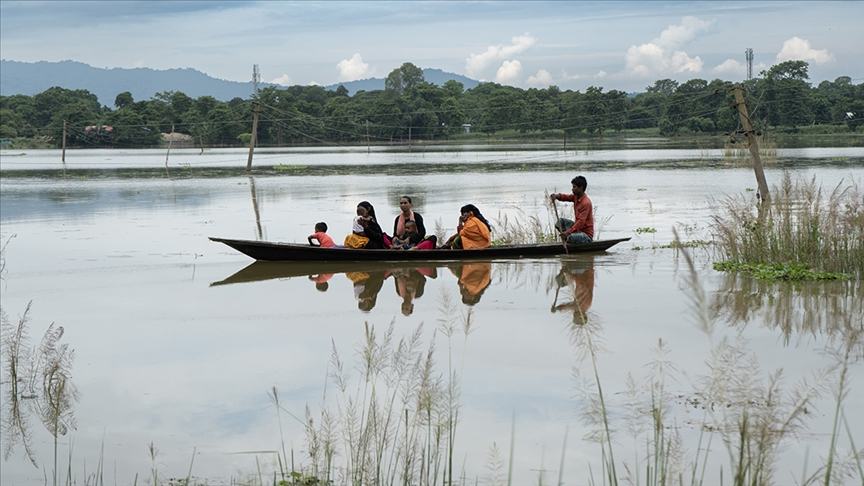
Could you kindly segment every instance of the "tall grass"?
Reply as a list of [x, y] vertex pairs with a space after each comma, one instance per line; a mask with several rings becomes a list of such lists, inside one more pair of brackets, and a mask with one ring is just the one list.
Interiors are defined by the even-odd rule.
[[[724, 144], [723, 152], [724, 158], [743, 165], [751, 163], [751, 155], [748, 146], [743, 143], [734, 143], [728, 142]], [[762, 162], [771, 162], [776, 161], [777, 153], [777, 143], [772, 141], [759, 140], [759, 156], [768, 159]]]
[[727, 262], [748, 264], [781, 263], [791, 265], [804, 265], [818, 271], [851, 274], [860, 279], [864, 273], [864, 195], [857, 180], [843, 181], [830, 191], [825, 191], [815, 179], [793, 181], [789, 172], [784, 172], [780, 186], [773, 189], [771, 206], [755, 208], [742, 198], [728, 198], [719, 205], [713, 218], [713, 231], [719, 253]]
[[352, 369], [347, 368], [334, 342], [326, 391], [317, 423], [308, 407], [306, 414], [306, 436], [309, 465], [305, 473], [320, 478], [323, 483], [386, 486], [408, 485], [433, 486], [453, 483], [458, 477], [453, 455], [459, 418], [462, 364], [457, 370], [452, 353], [452, 338], [461, 333], [466, 341], [472, 325], [472, 314], [459, 315], [446, 293], [442, 297], [442, 318], [436, 331], [444, 334], [448, 342], [447, 374], [436, 372], [434, 337], [426, 350], [422, 349], [423, 325], [419, 326], [408, 336], [396, 342], [393, 322], [383, 334], [367, 323], [364, 342], [357, 351], [360, 363]]
[[[529, 214], [520, 208], [516, 208], [516, 212], [511, 216], [499, 212], [496, 218], [492, 218], [492, 232], [493, 244], [532, 244], [558, 242], [562, 241], [554, 227], [555, 221], [555, 210], [552, 205], [557, 204], [550, 200], [548, 192], [544, 192], [543, 201], [544, 214]], [[603, 218], [599, 216], [598, 206], [594, 205], [594, 240], [599, 239], [604, 225], [610, 220], [611, 216]], [[559, 217], [573, 219], [572, 203], [562, 203], [558, 209]]]

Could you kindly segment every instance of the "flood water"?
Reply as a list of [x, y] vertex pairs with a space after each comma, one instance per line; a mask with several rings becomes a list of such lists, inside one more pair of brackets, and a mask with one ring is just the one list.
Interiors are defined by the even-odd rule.
[[[690, 251], [714, 326], [709, 336], [694, 313], [691, 273], [682, 252], [667, 248], [676, 227], [682, 241], [711, 240], [711, 207], [727, 196], [755, 199], [753, 169], [718, 150], [371, 152], [356, 150], [270, 150], [256, 155], [251, 176], [245, 172], [245, 150], [172, 151], [166, 164], [164, 151], [67, 151], [65, 166], [58, 151], [0, 152], [0, 219], [5, 263], [1, 308], [14, 326], [30, 302], [28, 329], [32, 347], [52, 323], [66, 330], [60, 341], [75, 350], [70, 379], [80, 395], [73, 408], [75, 428], [59, 438], [57, 470], [81, 485], [98, 469], [109, 484], [151, 484], [154, 469], [161, 483], [190, 475], [205, 484], [271, 483], [283, 446], [298, 467], [308, 465], [303, 419], [307, 406], [317, 421], [323, 407], [345, 406], [332, 378], [334, 348], [351, 376], [346, 395], [362, 397], [360, 349], [372, 327], [379, 340], [392, 325], [394, 343], [420, 329], [423, 353], [434, 344], [435, 375], [447, 380], [455, 371], [460, 391], [453, 460], [465, 483], [506, 479], [512, 441], [513, 485], [601, 482], [601, 445], [586, 438], [595, 427], [586, 417], [581, 382], [594, 380], [593, 354], [615, 437], [615, 459], [644, 471], [645, 449], [627, 433], [629, 415], [651, 412], [645, 402], [628, 412], [628, 374], [638, 381], [634, 388], [644, 396], [660, 346], [668, 362], [663, 398], [670, 404], [669, 428], [680, 432], [686, 459], [695, 456], [704, 409], [699, 392], [713, 350], [726, 338], [746, 357], [755, 383], [765, 387], [775, 371], [783, 370], [781, 389], [790, 394], [804, 381], [822, 380], [823, 395], [779, 452], [774, 482], [784, 485], [816, 471], [829, 452], [838, 373], [819, 378], [864, 324], [861, 283], [769, 284], [713, 271], [711, 246]], [[403, 194], [411, 195], [431, 234], [437, 222], [452, 234], [461, 205], [475, 203], [494, 226], [536, 218], [547, 229], [551, 216], [543, 204], [544, 192], [568, 192], [572, 176], [586, 175], [601, 239], [632, 237], [607, 252], [551, 258], [462, 263], [258, 264], [207, 236], [304, 243], [318, 221], [326, 221], [336, 242], [348, 235], [357, 202], [370, 200], [388, 233]], [[769, 185], [778, 184], [784, 169], [832, 189], [843, 180], [863, 182], [863, 148], [781, 150], [765, 169]], [[19, 443], [1, 464], [1, 484], [51, 484], [55, 441], [36, 414], [30, 417], [35, 468]], [[864, 369], [860, 340], [853, 347], [843, 404], [849, 433], [841, 433], [836, 454], [848, 454], [850, 434], [859, 449], [864, 442]], [[719, 484], [720, 468], [727, 483], [729, 450], [716, 438], [704, 484]], [[490, 469], [490, 450], [499, 450], [504, 470]], [[2, 397], [5, 422], [10, 399], [5, 371]], [[268, 393], [277, 387], [281, 414]]]

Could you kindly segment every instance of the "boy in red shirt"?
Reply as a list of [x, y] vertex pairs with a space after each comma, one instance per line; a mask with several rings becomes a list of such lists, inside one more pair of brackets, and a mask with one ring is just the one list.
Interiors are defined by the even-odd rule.
[[593, 241], [594, 231], [593, 206], [591, 200], [585, 193], [587, 189], [587, 181], [585, 177], [578, 176], [571, 180], [572, 194], [551, 194], [550, 197], [553, 202], [557, 200], [564, 201], [569, 201], [574, 203], [575, 221], [565, 218], [560, 218], [555, 224], [555, 229], [559, 232], [562, 239], [569, 243], [574, 244], [585, 243]]
[[[320, 222], [315, 225], [315, 233], [307, 237], [310, 245], [323, 247], [324, 248], [334, 247], [336, 245], [333, 241], [326, 233], [328, 228], [325, 222]], [[313, 239], [318, 241], [318, 245], [313, 244]]]

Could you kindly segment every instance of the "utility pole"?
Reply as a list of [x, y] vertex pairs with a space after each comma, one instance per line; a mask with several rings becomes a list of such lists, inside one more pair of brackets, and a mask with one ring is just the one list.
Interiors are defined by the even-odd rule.
[[733, 89], [740, 118], [748, 144], [750, 153], [753, 161], [753, 166], [757, 181], [761, 202], [770, 204], [770, 196], [768, 187], [759, 153], [755, 132], [751, 124], [743, 93], [743, 87], [737, 84]]
[[250, 141], [249, 151], [246, 170], [247, 172], [251, 171], [254, 148], [257, 142], [257, 129], [259, 113], [260, 103], [256, 102], [255, 105], [252, 131]]
[[63, 122], [63, 132], [62, 149], [61, 160], [65, 165], [65, 160], [66, 140], [67, 126], [67, 122], [65, 119]]

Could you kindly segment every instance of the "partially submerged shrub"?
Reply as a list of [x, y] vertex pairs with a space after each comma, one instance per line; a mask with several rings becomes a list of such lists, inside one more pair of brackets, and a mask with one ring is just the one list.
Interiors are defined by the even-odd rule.
[[756, 208], [742, 198], [727, 198], [719, 207], [713, 218], [713, 231], [719, 253], [726, 262], [737, 264], [784, 264], [790, 266], [802, 265], [817, 272], [829, 272], [852, 275], [859, 279], [864, 273], [864, 196], [859, 186], [860, 182], [853, 179], [849, 182], [842, 181], [830, 192], [825, 192], [815, 179], [792, 181], [790, 174], [785, 172], [780, 187], [774, 187], [772, 205]]

